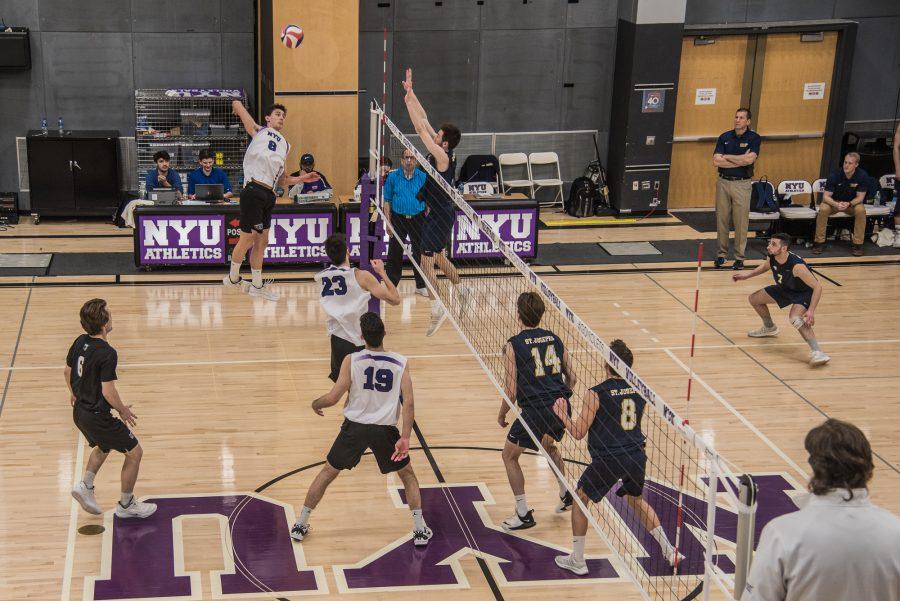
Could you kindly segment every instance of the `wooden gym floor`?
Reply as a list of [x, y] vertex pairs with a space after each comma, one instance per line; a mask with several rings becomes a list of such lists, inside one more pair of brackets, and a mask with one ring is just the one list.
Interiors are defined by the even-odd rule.
[[[367, 587], [364, 599], [416, 599], [441, 578], [399, 552], [397, 542], [409, 534], [410, 520], [395, 491], [398, 480], [380, 475], [370, 457], [335, 482], [312, 517], [313, 535], [301, 546], [286, 542], [287, 527], [342, 421], [337, 408], [318, 418], [308, 407], [311, 400], [328, 390], [328, 346], [316, 292], [309, 282], [282, 283], [282, 300], [272, 304], [227, 291], [211, 277], [153, 275], [118, 284], [86, 278], [2, 278], [0, 296], [6, 317], [0, 324], [0, 376], [4, 382], [0, 429], [0, 599], [179, 598], [209, 599], [221, 592], [238, 593], [231, 598], [295, 598], [297, 594], [258, 593], [285, 574], [302, 571], [278, 590], [317, 588], [321, 597]], [[742, 472], [783, 476], [786, 488], [803, 488], [807, 470], [803, 434], [827, 415], [850, 420], [865, 430], [878, 456], [871, 489], [874, 502], [900, 513], [900, 399], [896, 364], [900, 343], [900, 322], [896, 319], [900, 266], [884, 265], [819, 267], [825, 288], [815, 330], [832, 363], [817, 370], [806, 366], [807, 349], [781, 312], [773, 314], [783, 333], [776, 339], [751, 340], [745, 334], [759, 323], [745, 297], [769, 278], [733, 284], [729, 272], [703, 271], [691, 424]], [[416, 392], [417, 423], [431, 456], [417, 449], [411, 455], [430, 507], [441, 502], [439, 483], [446, 482], [475, 526], [496, 527], [510, 513], [513, 503], [499, 453], [505, 434], [495, 423], [500, 397], [449, 323], [434, 338], [424, 338], [429, 306], [404, 280], [402, 306], [387, 309], [388, 348], [410, 356]], [[88, 450], [73, 426], [62, 371], [67, 348], [80, 331], [76, 311], [85, 300], [99, 296], [108, 299], [114, 315], [110, 342], [119, 350], [119, 391], [140, 417], [136, 434], [146, 450], [136, 494], [161, 499], [161, 511], [202, 514], [169, 520], [174, 533], [136, 526], [113, 532], [111, 515], [89, 516], [73, 502], [68, 492], [82, 473]], [[635, 350], [637, 371], [679, 412], [684, 408], [694, 273], [655, 265], [626, 272], [545, 270], [549, 284], [607, 341], [620, 336]], [[461, 549], [444, 563], [453, 568], [452, 579], [426, 592], [434, 599], [545, 598], [548, 592], [569, 599], [641, 597], [626, 579], [543, 581], [538, 573], [516, 575], [516, 564], [488, 556], [481, 564]], [[556, 483], [542, 459], [525, 457], [527, 489], [539, 525], [522, 537], [527, 552], [570, 546], [569, 515], [554, 515]], [[97, 496], [104, 510], [115, 506], [121, 458], [113, 454], [97, 477]], [[231, 523], [239, 572], [262, 585], [245, 591], [226, 575], [237, 568], [222, 543], [227, 514], [247, 517]], [[589, 533], [588, 552], [602, 557], [607, 551], [598, 536]], [[445, 523], [437, 511], [425, 516], [434, 526]], [[90, 535], [91, 527], [106, 526], [103, 533]]]

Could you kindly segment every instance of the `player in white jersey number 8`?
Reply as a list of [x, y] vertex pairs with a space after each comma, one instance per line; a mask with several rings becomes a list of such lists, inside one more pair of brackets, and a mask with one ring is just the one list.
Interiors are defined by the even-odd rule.
[[[317, 173], [304, 173], [299, 176], [289, 176], [284, 174], [284, 165], [290, 146], [282, 132], [286, 116], [286, 108], [280, 104], [274, 104], [265, 111], [265, 128], [256, 123], [240, 101], [234, 101], [232, 105], [234, 114], [239, 117], [247, 132], [252, 138], [244, 157], [243, 166], [245, 186], [240, 195], [240, 238], [232, 253], [230, 271], [223, 279], [225, 286], [239, 286], [251, 295], [277, 301], [279, 294], [271, 287], [272, 280], [263, 281], [262, 270], [265, 252], [268, 242], [273, 209], [276, 203], [275, 187], [286, 187], [301, 183], [318, 181], [319, 177]], [[249, 283], [241, 279], [240, 271], [244, 258], [252, 250], [250, 258], [252, 279]]]

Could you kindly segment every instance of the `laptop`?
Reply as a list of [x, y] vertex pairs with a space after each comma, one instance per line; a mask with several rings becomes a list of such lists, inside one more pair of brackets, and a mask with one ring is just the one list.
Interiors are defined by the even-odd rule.
[[149, 194], [149, 200], [154, 201], [155, 205], [159, 206], [166, 205], [173, 205], [177, 204], [177, 190], [170, 188], [153, 188]]
[[222, 201], [224, 198], [224, 184], [195, 184], [195, 192], [196, 200], [209, 201]]

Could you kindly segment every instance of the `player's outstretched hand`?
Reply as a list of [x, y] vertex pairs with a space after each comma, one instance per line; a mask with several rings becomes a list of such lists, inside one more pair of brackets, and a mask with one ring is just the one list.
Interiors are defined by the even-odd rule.
[[316, 407], [314, 402], [312, 406], [313, 411], [318, 415], [320, 416], [324, 416], [324, 411], [320, 408]]
[[501, 428], [506, 428], [508, 424], [506, 417], [506, 413], [505, 412], [501, 412], [498, 416], [498, 423]]
[[413, 87], [412, 72], [411, 68], [406, 68], [406, 79], [402, 83], [404, 89], [407, 94], [411, 93], [413, 91]]
[[561, 420], [565, 420], [568, 416], [568, 403], [566, 399], [560, 396], [555, 402], [553, 406], [553, 411]]
[[238, 115], [239, 113], [239, 108], [237, 107], [243, 107], [243, 105], [241, 101], [237, 100], [233, 100], [232, 105], [233, 114]]
[[395, 444], [395, 451], [391, 458], [394, 462], [401, 461], [407, 457], [409, 453], [409, 439], [401, 437]]
[[747, 274], [742, 274], [735, 273], [732, 277], [733, 281], [736, 282], [742, 281], [748, 279], [749, 276], [745, 275]]
[[383, 261], [378, 259], [370, 259], [370, 265], [375, 273], [384, 278], [386, 277], [386, 274]]
[[123, 410], [119, 412], [120, 419], [125, 422], [128, 426], [135, 427], [137, 420], [137, 416], [131, 410], [131, 405], [123, 406]]

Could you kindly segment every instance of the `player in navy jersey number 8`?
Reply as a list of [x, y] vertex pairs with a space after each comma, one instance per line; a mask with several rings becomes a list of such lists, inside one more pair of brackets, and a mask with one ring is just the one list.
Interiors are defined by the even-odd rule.
[[347, 356], [363, 349], [363, 340], [360, 328], [360, 317], [367, 312], [371, 296], [395, 306], [401, 301], [397, 288], [387, 276], [382, 260], [372, 259], [370, 264], [374, 272], [381, 278], [381, 283], [368, 271], [351, 267], [349, 261], [349, 254], [344, 234], [335, 233], [325, 240], [325, 251], [332, 264], [317, 274], [314, 279], [320, 286], [320, 305], [328, 316], [326, 326], [330, 336], [331, 356], [331, 369], [329, 377], [333, 382], [337, 380], [343, 359]]
[[[608, 365], [604, 365], [604, 381], [587, 391], [583, 399], [581, 412], [577, 417], [571, 418], [569, 404], [565, 398], [557, 399], [553, 409], [571, 436], [579, 440], [588, 437], [587, 446], [592, 462], [584, 471], [577, 484], [577, 494], [586, 507], [590, 502], [599, 503], [619, 480], [623, 481], [616, 494], [625, 498], [643, 526], [659, 544], [662, 556], [670, 565], [675, 565], [675, 550], [669, 541], [654, 510], [641, 496], [644, 484], [647, 458], [644, 451], [645, 437], [640, 426], [646, 401], [622, 378], [618, 377]], [[573, 553], [555, 559], [558, 566], [582, 576], [588, 573], [584, 555], [585, 538], [588, 526], [588, 519], [576, 503], [572, 508]], [[633, 363], [633, 354], [623, 341], [615, 339], [610, 345], [611, 351], [630, 368]], [[685, 558], [678, 552], [678, 562]]]
[[[112, 317], [104, 299], [92, 299], [84, 304], [80, 311], [81, 324], [86, 333], [78, 337], [69, 350], [64, 373], [69, 390], [74, 422], [92, 449], [84, 476], [74, 487], [71, 493], [85, 511], [98, 515], [102, 513], [94, 495], [94, 477], [113, 449], [125, 455], [121, 473], [121, 497], [114, 514], [120, 518], [146, 518], [156, 511], [156, 504], [135, 501], [133, 493], [142, 457], [142, 448], [130, 428], [136, 425], [137, 416], [131, 411], [131, 406], [123, 403], [115, 387], [117, 360], [117, 353], [107, 341], [107, 336], [112, 330]], [[113, 409], [119, 414], [118, 419], [110, 413]]]
[[[576, 377], [562, 342], [553, 332], [539, 327], [545, 308], [543, 301], [536, 292], [524, 292], [517, 298], [517, 313], [523, 330], [510, 338], [504, 350], [505, 370], [505, 391], [507, 398], [519, 404], [521, 415], [511, 426], [502, 453], [502, 457], [516, 504], [515, 513], [501, 524], [506, 531], [532, 528], [536, 523], [526, 501], [524, 476], [518, 459], [525, 449], [538, 450], [528, 431], [532, 432], [560, 471], [564, 473], [563, 459], [555, 442], [561, 440], [564, 430], [563, 424], [554, 413], [552, 408], [557, 396], [571, 396], [571, 388], [576, 384]], [[557, 514], [571, 507], [572, 498], [563, 481], [559, 480], [559, 503], [556, 508]], [[497, 422], [504, 429], [507, 425], [507, 415], [511, 408], [502, 400]]]
[[748, 336], [756, 338], [777, 336], [779, 329], [773, 322], [767, 304], [777, 304], [781, 309], [790, 305], [789, 319], [792, 326], [797, 329], [811, 349], [809, 364], [813, 366], [825, 365], [831, 358], [821, 350], [812, 328], [815, 323], [815, 312], [823, 291], [821, 284], [810, 270], [804, 260], [789, 250], [791, 238], [786, 234], [780, 233], [772, 236], [767, 244], [768, 261], [764, 261], [751, 272], [744, 274], [735, 274], [732, 279], [736, 282], [745, 280], [771, 270], [776, 283], [759, 290], [749, 296], [749, 303], [763, 320], [762, 328], [748, 332]]
[[[299, 176], [289, 176], [284, 173], [284, 165], [290, 146], [282, 132], [287, 111], [282, 104], [272, 104], [265, 112], [265, 128], [256, 123], [240, 101], [235, 100], [232, 104], [233, 112], [239, 118], [252, 139], [245, 153], [243, 164], [245, 186], [240, 194], [240, 238], [232, 253], [230, 271], [223, 279], [223, 283], [228, 287], [239, 286], [244, 292], [270, 300], [277, 300], [280, 296], [272, 286], [272, 281], [263, 281], [262, 274], [264, 256], [268, 243], [273, 209], [276, 203], [275, 187], [287, 187], [300, 183], [319, 181], [317, 173], [305, 173]], [[252, 253], [250, 257], [252, 279], [248, 283], [240, 277], [240, 269], [248, 251]]]

